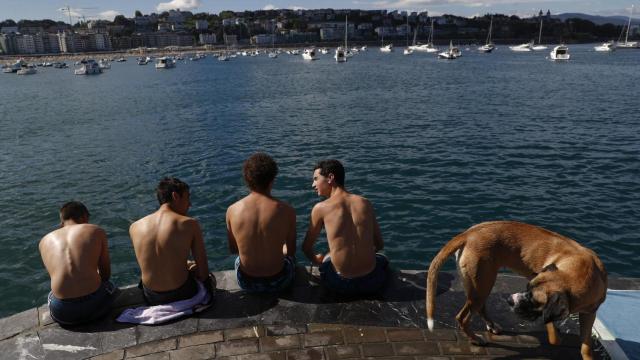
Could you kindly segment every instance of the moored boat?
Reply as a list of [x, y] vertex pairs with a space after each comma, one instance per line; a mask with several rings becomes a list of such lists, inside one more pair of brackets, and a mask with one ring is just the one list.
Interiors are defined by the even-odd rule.
[[306, 60], [316, 60], [317, 58], [315, 48], [306, 48], [302, 54], [303, 59]]
[[164, 56], [166, 57], [161, 57], [156, 59], [155, 68], [158, 69], [165, 69], [174, 68], [175, 66], [175, 61], [172, 57], [168, 57]]
[[102, 70], [99, 65], [95, 60], [91, 59], [83, 59], [80, 63], [80, 68], [74, 70], [74, 74], [77, 75], [93, 75], [102, 73]]
[[556, 61], [565, 61], [570, 59], [570, 55], [568, 51], [568, 47], [564, 45], [560, 45], [555, 47], [554, 48], [550, 53], [550, 59]]
[[595, 46], [594, 49], [597, 52], [611, 52], [616, 50], [616, 44], [612, 41], [608, 41], [610, 42], [606, 42], [598, 46]]

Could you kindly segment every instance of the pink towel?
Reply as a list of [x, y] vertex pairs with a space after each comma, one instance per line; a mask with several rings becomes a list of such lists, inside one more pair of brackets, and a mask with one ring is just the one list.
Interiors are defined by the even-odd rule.
[[149, 325], [159, 324], [198, 312], [202, 311], [209, 307], [210, 295], [206, 290], [202, 282], [196, 280], [198, 287], [198, 291], [196, 295], [190, 299], [182, 300], [167, 304], [152, 306], [145, 306], [124, 310], [116, 320], [120, 322]]

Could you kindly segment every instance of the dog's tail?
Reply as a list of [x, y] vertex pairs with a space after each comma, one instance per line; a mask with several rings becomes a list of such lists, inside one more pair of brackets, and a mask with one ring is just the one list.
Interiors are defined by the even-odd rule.
[[437, 276], [441, 267], [450, 255], [465, 245], [467, 239], [466, 232], [456, 236], [447, 243], [438, 253], [434, 258], [429, 266], [427, 278], [426, 303], [427, 324], [430, 331], [432, 331], [434, 326], [434, 322], [433, 318], [435, 310], [435, 300], [437, 288]]

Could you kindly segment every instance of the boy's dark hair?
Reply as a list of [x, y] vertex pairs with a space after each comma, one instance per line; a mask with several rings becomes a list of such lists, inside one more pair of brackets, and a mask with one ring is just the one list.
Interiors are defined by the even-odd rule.
[[261, 192], [266, 191], [269, 185], [275, 178], [278, 172], [278, 167], [274, 159], [265, 153], [260, 152], [254, 154], [245, 161], [243, 165], [243, 177], [246, 184], [252, 191], [257, 191]]
[[327, 176], [331, 173], [334, 174], [334, 179], [337, 185], [344, 188], [345, 175], [345, 171], [343, 166], [338, 160], [332, 159], [328, 160], [324, 160], [320, 161], [315, 165], [314, 170], [319, 169], [322, 176]]
[[181, 195], [182, 195], [189, 190], [189, 186], [177, 178], [171, 177], [164, 177], [159, 183], [156, 189], [156, 194], [160, 205], [171, 202], [172, 200], [172, 193], [176, 192]]
[[71, 219], [75, 221], [79, 221], [85, 215], [88, 219], [90, 215], [88, 210], [85, 205], [80, 202], [76, 201], [71, 201], [66, 203], [59, 209], [61, 221], [65, 221]]

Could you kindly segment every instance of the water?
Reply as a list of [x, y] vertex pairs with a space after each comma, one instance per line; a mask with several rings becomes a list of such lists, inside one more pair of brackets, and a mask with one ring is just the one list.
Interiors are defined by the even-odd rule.
[[34, 76], [0, 75], [0, 197], [4, 213], [0, 221], [0, 317], [44, 303], [50, 285], [38, 253], [37, 242], [58, 223], [57, 208], [70, 199], [82, 200], [92, 213], [92, 221], [104, 227], [109, 237], [113, 277], [118, 286], [137, 282], [139, 272], [128, 234], [129, 224], [158, 208], [154, 193], [156, 182], [165, 174], [180, 177], [192, 186], [192, 214], [202, 223], [211, 270], [232, 269], [233, 257], [228, 254], [224, 219], [227, 206], [247, 193], [241, 179], [241, 162], [255, 151], [267, 151], [277, 160], [280, 170], [273, 193], [297, 208], [298, 238], [301, 243], [312, 206], [319, 200], [311, 188], [313, 164], [319, 159], [338, 158], [345, 164], [347, 189], [373, 200], [388, 254], [396, 268], [424, 269], [444, 242], [472, 225], [486, 220], [511, 219], [540, 225], [568, 236], [597, 251], [611, 274], [640, 277], [640, 209], [640, 133], [637, 91], [640, 51], [619, 51], [613, 54], [594, 53], [591, 46], [571, 46], [571, 63], [554, 63], [544, 58], [548, 53], [515, 54], [502, 47], [490, 55], [467, 52], [456, 61], [437, 60], [432, 54], [382, 54], [373, 49], [338, 65], [327, 54], [314, 62], [304, 62], [300, 56], [238, 58], [222, 63], [209, 58], [162, 71], [128, 62], [115, 64], [102, 76], [75, 77], [70, 70], [43, 68]]

